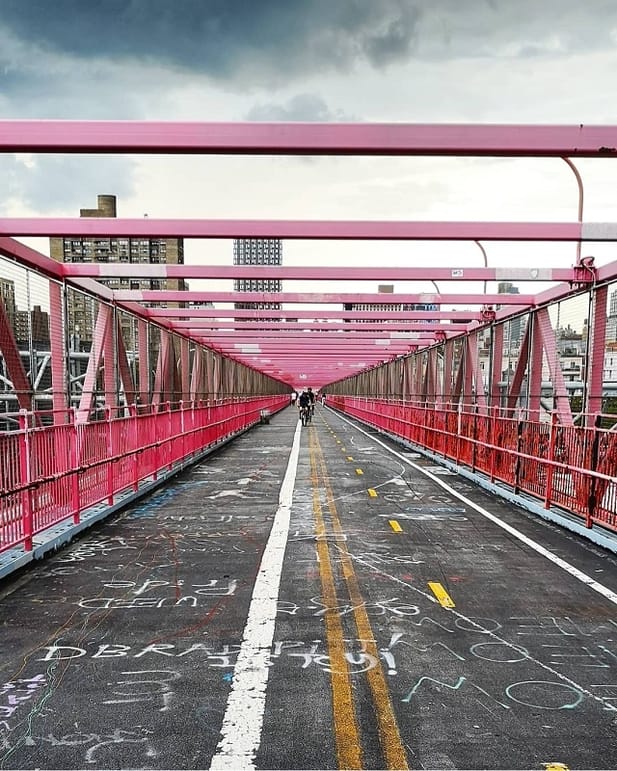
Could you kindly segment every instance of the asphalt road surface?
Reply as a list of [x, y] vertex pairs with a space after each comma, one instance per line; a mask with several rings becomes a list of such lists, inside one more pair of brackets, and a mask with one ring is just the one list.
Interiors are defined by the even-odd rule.
[[92, 529], [51, 556], [0, 582], [0, 769], [251, 769], [411, 768], [416, 769], [544, 769], [544, 764], [561, 763], [572, 769], [617, 769], [617, 558], [482, 491], [463, 479], [319, 405], [311, 426], [301, 428], [292, 407], [245, 434], [155, 494]]

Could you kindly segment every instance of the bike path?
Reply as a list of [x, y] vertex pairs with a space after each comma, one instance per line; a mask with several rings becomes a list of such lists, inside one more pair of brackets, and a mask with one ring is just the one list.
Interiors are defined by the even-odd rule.
[[[0, 768], [543, 768], [543, 763], [560, 762], [572, 768], [616, 768], [617, 660], [615, 602], [581, 579], [587, 575], [608, 592], [616, 590], [615, 558], [489, 495], [454, 475], [437, 474], [434, 466], [318, 404], [312, 425], [298, 430], [297, 410], [290, 408], [235, 440], [146, 500], [103, 523], [47, 559], [2, 582], [0, 592]], [[285, 537], [271, 636], [267, 632], [276, 546]], [[475, 505], [575, 568], [571, 573], [487, 517]], [[297, 467], [289, 511], [281, 501], [295, 446]]]

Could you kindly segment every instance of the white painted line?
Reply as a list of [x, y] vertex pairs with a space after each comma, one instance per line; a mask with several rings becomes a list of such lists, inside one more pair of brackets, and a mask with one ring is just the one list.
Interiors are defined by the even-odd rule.
[[454, 489], [441, 479], [425, 469], [411, 461], [402, 454], [392, 449], [380, 440], [339, 414], [339, 417], [391, 453], [429, 478], [438, 485], [492, 522], [571, 575], [613, 603], [617, 605], [617, 593], [599, 583], [590, 577], [533, 540]]
[[288, 464], [279, 495], [279, 503], [260, 565], [252, 596], [242, 642], [233, 674], [231, 688], [221, 729], [221, 737], [210, 765], [210, 769], [254, 769], [256, 754], [260, 745], [270, 659], [275, 627], [280, 581], [289, 528], [290, 515], [300, 447], [301, 425], [298, 421]]

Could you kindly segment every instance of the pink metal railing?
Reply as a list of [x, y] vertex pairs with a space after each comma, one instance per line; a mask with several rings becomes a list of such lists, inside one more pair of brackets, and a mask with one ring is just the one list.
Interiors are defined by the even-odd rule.
[[514, 491], [527, 493], [543, 501], [545, 509], [556, 505], [584, 519], [587, 528], [596, 523], [617, 532], [617, 433], [606, 429], [558, 424], [555, 414], [551, 422], [541, 422], [504, 415], [502, 410], [489, 411], [489, 415], [459, 410], [455, 407], [440, 408], [388, 399], [332, 395], [328, 399], [329, 405], [366, 423], [410, 442], [510, 486]]
[[129, 415], [120, 414], [114, 417], [108, 409], [103, 420], [76, 424], [73, 411], [54, 417], [54, 425], [41, 426], [41, 416], [23, 411], [19, 416], [21, 430], [0, 434], [0, 551], [22, 544], [27, 551], [33, 548], [33, 536], [70, 517], [77, 524], [83, 511], [105, 499], [110, 506], [118, 493], [131, 489], [137, 490], [140, 481], [156, 477], [158, 473], [172, 468], [179, 463], [259, 422], [262, 410], [276, 413], [290, 402], [287, 395], [219, 399], [211, 403], [166, 404], [158, 411], [138, 412], [132, 408]]

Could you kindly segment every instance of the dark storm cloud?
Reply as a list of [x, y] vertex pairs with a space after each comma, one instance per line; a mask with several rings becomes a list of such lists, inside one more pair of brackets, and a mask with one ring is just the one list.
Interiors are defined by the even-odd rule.
[[247, 78], [247, 70], [257, 79], [286, 80], [295, 74], [349, 66], [356, 61], [367, 61], [377, 67], [409, 54], [419, 14], [415, 3], [407, 0], [189, 0], [107, 0], [103, 3], [78, 0], [1, 0], [1, 23], [20, 39], [48, 50], [83, 58], [126, 58], [174, 65], [218, 78], [232, 79], [237, 73]]

